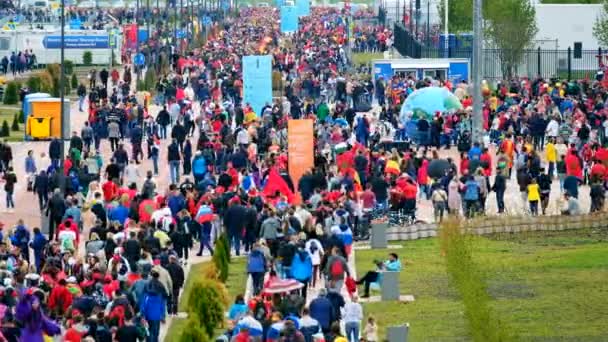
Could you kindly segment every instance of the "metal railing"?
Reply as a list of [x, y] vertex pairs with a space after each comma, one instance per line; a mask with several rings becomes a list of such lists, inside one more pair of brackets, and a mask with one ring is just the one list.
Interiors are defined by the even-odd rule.
[[[544, 78], [574, 79], [593, 78], [598, 70], [608, 61], [608, 51], [600, 49], [594, 50], [575, 50], [571, 48], [563, 49], [544, 49], [538, 48], [524, 50], [511, 71], [511, 76], [522, 77], [535, 77], [540, 76]], [[458, 48], [450, 48], [446, 51], [444, 47], [429, 46], [418, 40], [401, 24], [394, 24], [395, 35], [394, 48], [403, 56], [413, 58], [469, 58], [474, 64], [472, 47]], [[505, 61], [509, 51], [500, 49], [487, 48], [482, 50], [482, 71], [484, 79], [495, 80], [505, 78], [509, 73]]]

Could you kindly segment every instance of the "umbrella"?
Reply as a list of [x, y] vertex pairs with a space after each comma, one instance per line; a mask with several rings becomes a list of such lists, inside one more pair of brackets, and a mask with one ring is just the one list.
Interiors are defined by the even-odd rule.
[[449, 110], [453, 110], [462, 109], [462, 105], [457, 97], [446, 88], [440, 87], [426, 87], [415, 91], [407, 97], [401, 109], [400, 117], [404, 117], [406, 113], [410, 112], [427, 115], [428, 118], [432, 117], [436, 112], [445, 112]]
[[428, 170], [428, 175], [433, 178], [440, 178], [444, 176], [450, 168], [450, 164], [447, 160], [443, 159], [434, 159], [429, 163]]
[[300, 289], [305, 285], [293, 279], [272, 279], [266, 286], [263, 291], [263, 294], [266, 295], [286, 293]]

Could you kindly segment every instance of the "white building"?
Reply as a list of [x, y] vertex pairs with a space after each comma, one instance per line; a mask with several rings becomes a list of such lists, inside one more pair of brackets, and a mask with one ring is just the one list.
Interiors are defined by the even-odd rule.
[[594, 37], [592, 32], [594, 22], [602, 10], [602, 4], [535, 4], [538, 32], [536, 38], [537, 45], [544, 49], [558, 49], [563, 50], [570, 47], [574, 50], [574, 43], [581, 43], [583, 50], [593, 50], [599, 48], [599, 43]]

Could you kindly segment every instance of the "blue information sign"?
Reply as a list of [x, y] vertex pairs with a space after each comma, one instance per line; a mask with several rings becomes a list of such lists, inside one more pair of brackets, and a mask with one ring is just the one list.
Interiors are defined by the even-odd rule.
[[[109, 39], [108, 35], [70, 36], [66, 35], [64, 38], [64, 49], [105, 49], [109, 48]], [[57, 49], [61, 48], [61, 36], [57, 35], [58, 36], [52, 35], [54, 36], [45, 36], [43, 40], [43, 46], [47, 49]]]
[[282, 33], [287, 33], [296, 32], [298, 28], [298, 9], [294, 6], [280, 6], [281, 13], [280, 20], [280, 29]]
[[272, 82], [271, 78], [272, 66], [272, 58], [269, 54], [262, 56], [244, 56], [242, 59], [244, 95], [244, 103], [250, 104], [257, 115], [261, 116], [261, 110], [265, 104], [272, 104]]

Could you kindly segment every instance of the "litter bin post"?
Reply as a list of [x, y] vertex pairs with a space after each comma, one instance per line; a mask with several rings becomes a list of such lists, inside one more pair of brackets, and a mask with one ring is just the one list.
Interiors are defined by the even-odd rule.
[[381, 296], [381, 301], [397, 301], [400, 299], [399, 278], [400, 272], [383, 271], [382, 275]]
[[401, 326], [399, 326], [387, 327], [387, 338], [388, 342], [407, 342], [408, 340], [409, 328], [409, 323], [407, 323]]
[[371, 249], [384, 249], [388, 247], [387, 232], [388, 227], [388, 223], [373, 223], [371, 226]]

